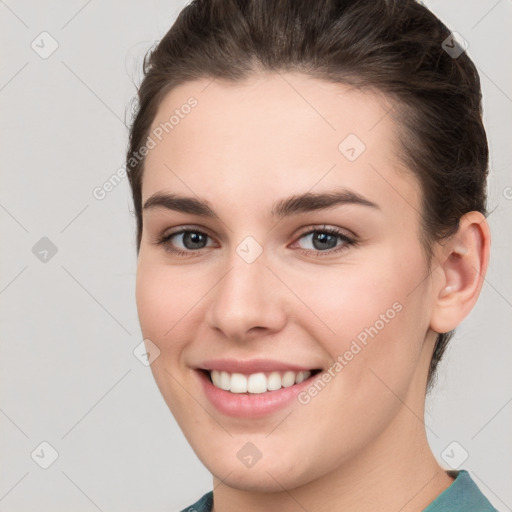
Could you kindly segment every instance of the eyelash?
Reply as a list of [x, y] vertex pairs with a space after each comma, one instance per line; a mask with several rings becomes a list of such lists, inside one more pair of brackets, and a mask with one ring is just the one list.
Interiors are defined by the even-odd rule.
[[[317, 257], [331, 256], [349, 248], [348, 247], [357, 245], [357, 240], [348, 236], [342, 231], [336, 228], [330, 227], [324, 227], [320, 228], [310, 229], [301, 233], [298, 237], [297, 241], [305, 236], [318, 233], [333, 235], [337, 236], [344, 243], [335, 248], [323, 251], [308, 249], [298, 249], [300, 253], [310, 256], [313, 254]], [[187, 233], [194, 233], [209, 236], [208, 234], [196, 229], [189, 228], [166, 234], [156, 239], [155, 242], [158, 245], [163, 245], [165, 250], [170, 253], [179, 257], [194, 257], [202, 249], [190, 250], [174, 249], [168, 241], [174, 236]]]

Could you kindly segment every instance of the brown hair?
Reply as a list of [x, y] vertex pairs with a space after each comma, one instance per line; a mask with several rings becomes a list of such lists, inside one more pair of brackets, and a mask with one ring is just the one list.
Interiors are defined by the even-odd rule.
[[[161, 101], [168, 92], [180, 84], [202, 78], [218, 78], [234, 81], [244, 80], [261, 71], [301, 72], [315, 78], [383, 92], [393, 103], [391, 115], [400, 131], [402, 160], [418, 179], [423, 193], [421, 215], [424, 244], [430, 265], [432, 243], [453, 235], [458, 229], [459, 220], [465, 213], [475, 210], [486, 214], [486, 183], [488, 164], [488, 145], [482, 119], [480, 80], [476, 68], [466, 53], [450, 55], [446, 50], [457, 47], [447, 27], [423, 5], [412, 0], [194, 0], [181, 11], [174, 24], [156, 47], [144, 59], [144, 77], [138, 91], [138, 107], [132, 122], [126, 161], [137, 223], [137, 253], [140, 246], [142, 231], [142, 206], [141, 190], [144, 162], [138, 150], [144, 145]], [[429, 370], [428, 387], [432, 386], [437, 365], [455, 331], [438, 334]]]

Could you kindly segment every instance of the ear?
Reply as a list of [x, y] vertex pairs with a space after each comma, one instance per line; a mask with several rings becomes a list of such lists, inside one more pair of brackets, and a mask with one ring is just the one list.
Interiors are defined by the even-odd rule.
[[444, 244], [438, 246], [437, 257], [439, 266], [436, 270], [436, 274], [433, 280], [433, 307], [430, 328], [437, 333], [443, 333], [453, 330], [469, 313], [474, 306], [479, 296], [484, 280], [488, 265], [490, 252], [490, 232], [488, 224], [484, 215], [476, 211], [472, 211], [463, 216], [460, 220], [458, 231]]

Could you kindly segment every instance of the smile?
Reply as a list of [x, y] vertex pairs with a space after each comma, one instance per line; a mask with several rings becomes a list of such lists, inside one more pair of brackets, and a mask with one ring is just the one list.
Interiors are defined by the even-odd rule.
[[[298, 362], [283, 361], [266, 359], [256, 359], [246, 360], [230, 358], [205, 360], [194, 367], [205, 397], [218, 412], [228, 416], [250, 418], [263, 417], [293, 406], [300, 392], [307, 388], [321, 371], [321, 363], [316, 366], [307, 366]], [[315, 361], [315, 357], [310, 357], [310, 362]]]

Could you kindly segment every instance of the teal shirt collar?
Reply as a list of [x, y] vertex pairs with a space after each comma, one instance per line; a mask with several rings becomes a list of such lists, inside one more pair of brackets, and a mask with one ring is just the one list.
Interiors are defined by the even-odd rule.
[[448, 488], [444, 491], [428, 506], [422, 512], [498, 512], [490, 503], [480, 490], [469, 474], [466, 470], [461, 470], [456, 473], [456, 478]]

